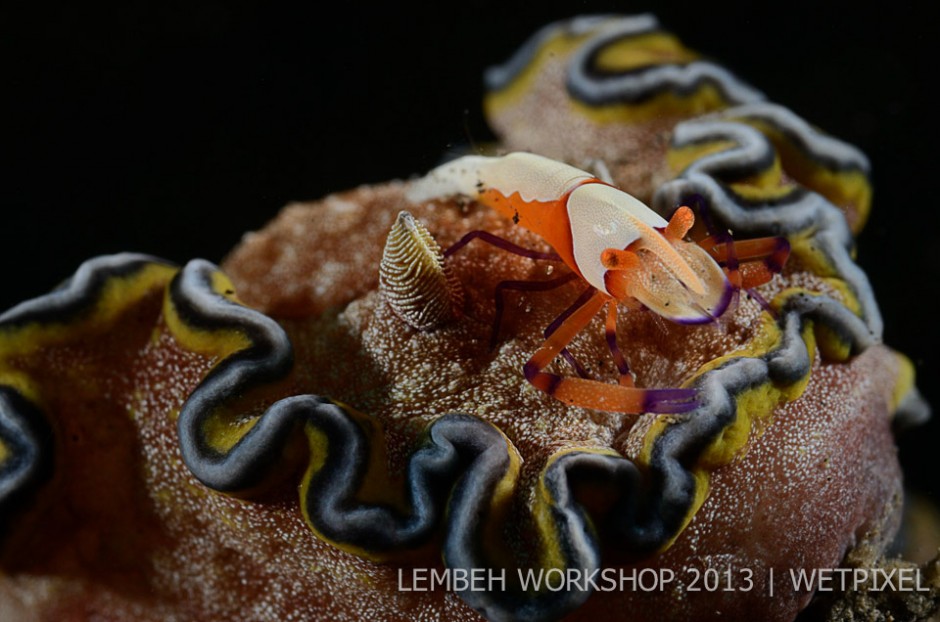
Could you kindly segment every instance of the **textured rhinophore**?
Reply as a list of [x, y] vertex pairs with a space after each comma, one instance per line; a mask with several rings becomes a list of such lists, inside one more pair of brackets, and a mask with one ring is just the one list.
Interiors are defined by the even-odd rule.
[[409, 212], [401, 211], [388, 235], [379, 267], [379, 290], [393, 310], [410, 326], [419, 330], [431, 330], [441, 326], [453, 319], [459, 306], [459, 283], [455, 281], [444, 260], [442, 251], [425, 227], [415, 220]]

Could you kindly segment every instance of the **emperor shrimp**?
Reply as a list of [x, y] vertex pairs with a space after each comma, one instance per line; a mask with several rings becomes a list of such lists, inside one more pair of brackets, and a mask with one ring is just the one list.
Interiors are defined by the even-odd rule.
[[[510, 252], [530, 258], [563, 261], [572, 272], [550, 281], [532, 282], [530, 288], [515, 284], [511, 289], [546, 290], [580, 278], [589, 288], [544, 331], [545, 341], [523, 366], [524, 377], [536, 388], [570, 405], [619, 413], [678, 413], [693, 410], [698, 404], [695, 388], [638, 388], [617, 342], [616, 328], [619, 303], [635, 307], [642, 305], [665, 319], [684, 324], [714, 323], [727, 310], [736, 290], [753, 288], [770, 280], [781, 269], [790, 252], [785, 238], [770, 237], [733, 242], [728, 236], [712, 235], [697, 242], [685, 240], [696, 220], [692, 208], [680, 205], [668, 221], [631, 195], [576, 167], [534, 154], [519, 152], [499, 157], [465, 156], [440, 166], [412, 185], [408, 198], [416, 202], [462, 195], [492, 208], [544, 239], [556, 253], [530, 251], [485, 231], [471, 231], [444, 253], [449, 256], [476, 238]], [[606, 340], [620, 376], [616, 385], [588, 377], [567, 350], [568, 343], [606, 306]], [[575, 366], [579, 377], [555, 374], [546, 369], [560, 354]], [[496, 330], [502, 313], [501, 291], [497, 291]]]

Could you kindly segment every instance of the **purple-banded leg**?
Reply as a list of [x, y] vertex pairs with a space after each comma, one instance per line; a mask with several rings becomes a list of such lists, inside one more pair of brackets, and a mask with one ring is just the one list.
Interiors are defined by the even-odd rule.
[[490, 345], [491, 349], [495, 348], [499, 335], [505, 306], [504, 293], [508, 291], [536, 292], [549, 291], [562, 286], [578, 278], [577, 274], [571, 272], [555, 278], [539, 281], [509, 280], [498, 283], [495, 289], [495, 313]]
[[525, 377], [536, 388], [570, 405], [626, 414], [637, 414], [645, 412], [664, 413], [688, 412], [698, 406], [695, 389], [644, 389], [618, 384], [610, 384], [587, 378], [565, 377], [545, 370], [578, 333], [586, 327], [597, 313], [611, 298], [594, 289], [592, 295], [559, 323], [545, 342], [524, 366]]
[[[588, 287], [569, 307], [550, 323], [543, 333], [543, 336], [547, 339], [561, 324], [567, 318], [590, 299], [596, 290], [592, 287]], [[580, 378], [589, 378], [590, 374], [574, 357], [566, 346], [561, 350], [560, 354], [572, 367]]]
[[777, 236], [734, 241], [729, 234], [709, 236], [697, 243], [724, 268], [732, 284], [739, 289], [749, 290], [767, 282], [782, 271], [790, 252], [790, 244], [786, 238]]
[[735, 241], [729, 231], [719, 229], [715, 223], [708, 203], [700, 194], [694, 194], [687, 198], [685, 205], [694, 206], [709, 235], [697, 243], [723, 267], [732, 285], [737, 289], [743, 289], [766, 309], [770, 308], [761, 296], [752, 289], [771, 280], [775, 274], [781, 273], [790, 253], [790, 245], [788, 240], [781, 236], [772, 236]]
[[620, 377], [619, 382], [621, 386], [634, 387], [634, 381], [625, 358], [622, 353], [617, 342], [617, 331], [618, 301], [612, 298], [608, 303], [608, 309], [605, 327], [605, 334], [607, 343], [613, 360], [618, 370]]
[[500, 249], [520, 256], [536, 260], [562, 261], [556, 253], [546, 253], [527, 249], [505, 239], [483, 230], [475, 230], [466, 234], [459, 240], [444, 251], [444, 256], [448, 257], [461, 249], [475, 239], [479, 239]]
[[[519, 280], [503, 281], [497, 284], [495, 294], [495, 314], [490, 343], [490, 349], [495, 348], [500, 331], [505, 304], [503, 295], [507, 290], [528, 292], [539, 291], [548, 291], [561, 286], [575, 279], [578, 275], [570, 273], [559, 277], [543, 281], [523, 281]], [[520, 256], [535, 260], [562, 261], [556, 253], [547, 253], [527, 249], [505, 239], [483, 230], [475, 230], [466, 234], [459, 240], [444, 251], [445, 258], [452, 255], [474, 240], [478, 239], [507, 252]]]

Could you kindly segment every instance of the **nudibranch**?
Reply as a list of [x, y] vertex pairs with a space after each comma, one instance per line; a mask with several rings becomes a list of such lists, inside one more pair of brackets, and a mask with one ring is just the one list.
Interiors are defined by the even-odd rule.
[[[783, 272], [738, 299], [716, 324], [682, 325], [635, 307], [618, 314], [613, 329], [638, 386], [694, 387], [698, 404], [690, 413], [623, 415], [566, 405], [526, 385], [518, 373], [552, 321], [581, 293], [571, 278], [549, 292], [538, 285], [507, 297], [498, 340], [491, 348], [495, 289], [506, 281], [559, 282], [566, 267], [534, 260], [551, 252], [541, 239], [468, 198], [415, 198], [416, 180], [365, 187], [287, 208], [262, 231], [248, 235], [219, 267], [200, 259], [178, 266], [147, 255], [125, 254], [90, 259], [59, 289], [0, 314], [0, 615], [3, 619], [282, 620], [362, 619], [545, 620], [630, 616], [634, 620], [744, 619], [793, 620], [814, 596], [787, 583], [787, 571], [879, 563], [898, 526], [902, 490], [893, 431], [922, 421], [930, 414], [914, 385], [912, 363], [881, 343], [882, 319], [866, 275], [853, 260], [854, 239], [871, 207], [867, 160], [857, 149], [820, 131], [660, 29], [653, 16], [577, 18], [542, 28], [509, 62], [488, 72], [487, 113], [505, 151], [529, 151], [582, 169], [603, 161], [616, 184], [667, 218], [679, 204], [693, 207], [697, 221], [739, 237], [785, 237], [793, 252]], [[600, 317], [566, 348], [593, 377], [617, 381]], [[480, 243], [449, 255], [443, 251], [472, 230], [489, 232], [533, 253], [520, 257]], [[937, 608], [940, 578], [924, 570], [920, 605]]]

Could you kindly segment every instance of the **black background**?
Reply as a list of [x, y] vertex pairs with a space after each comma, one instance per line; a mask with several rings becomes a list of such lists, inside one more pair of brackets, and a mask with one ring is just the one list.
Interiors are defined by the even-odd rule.
[[[938, 218], [936, 105], [930, 92], [937, 70], [933, 18], [903, 2], [842, 12], [828, 3], [755, 3], [748, 5], [695, 2], [439, 3], [433, 8], [403, 3], [367, 7], [351, 3], [308, 3], [304, 10], [281, 9], [274, 3], [222, 2], [127, 2], [119, 4], [31, 3], [0, 9], [3, 114], [0, 129], [0, 310], [49, 290], [91, 256], [127, 250], [152, 253], [180, 263], [199, 256], [219, 263], [244, 232], [262, 227], [287, 201], [313, 199], [332, 191], [408, 176], [429, 169], [449, 146], [490, 138], [480, 111], [482, 69], [507, 58], [538, 26], [580, 13], [652, 11], [687, 44], [722, 62], [755, 87], [831, 134], [859, 146], [871, 158], [875, 191], [874, 214], [859, 241], [858, 260], [871, 276], [886, 321], [885, 341], [916, 361], [921, 391], [940, 408], [937, 351]], [[939, 424], [934, 422], [901, 440], [901, 454], [911, 485], [940, 497], [935, 466]]]

